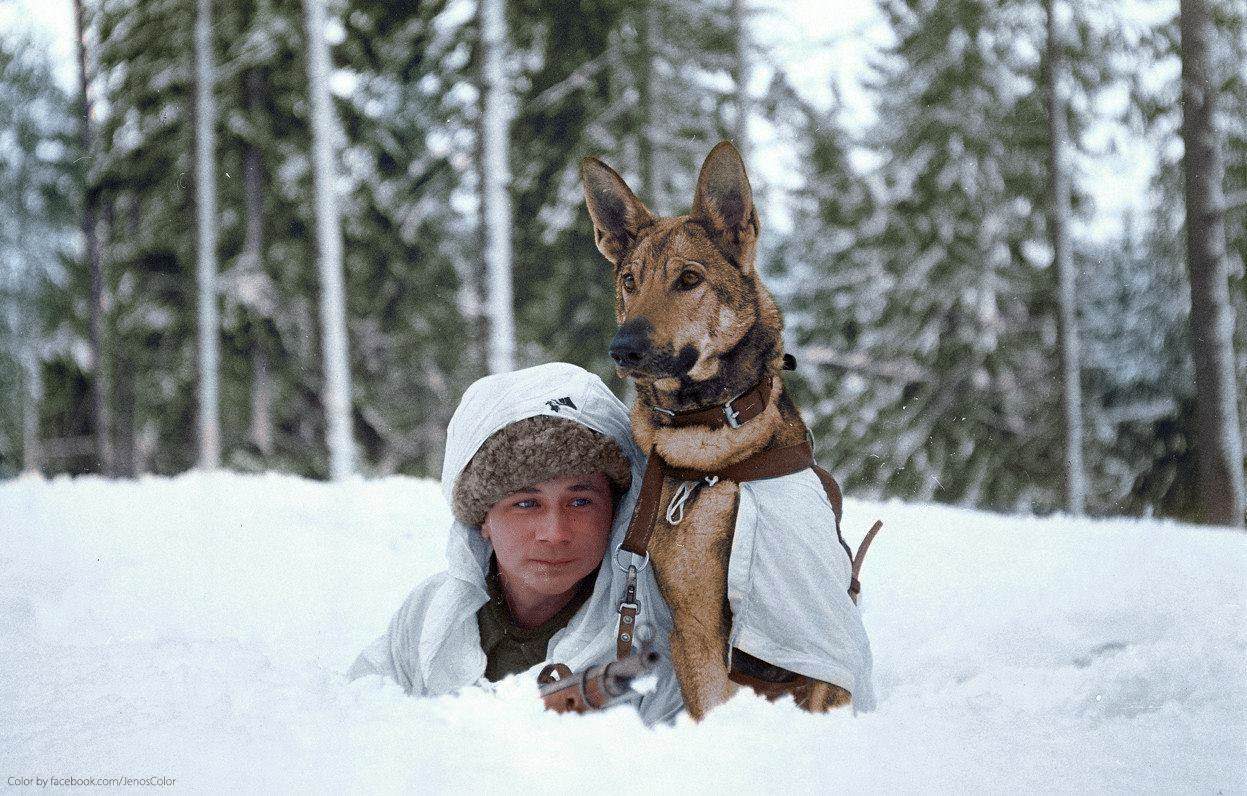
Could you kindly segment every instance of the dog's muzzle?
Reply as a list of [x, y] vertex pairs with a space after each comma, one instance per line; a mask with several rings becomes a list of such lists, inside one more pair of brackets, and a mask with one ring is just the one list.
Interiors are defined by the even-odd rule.
[[624, 323], [618, 330], [609, 347], [609, 355], [621, 369], [639, 369], [649, 357], [651, 350], [650, 336], [654, 328], [647, 318], [637, 317]]

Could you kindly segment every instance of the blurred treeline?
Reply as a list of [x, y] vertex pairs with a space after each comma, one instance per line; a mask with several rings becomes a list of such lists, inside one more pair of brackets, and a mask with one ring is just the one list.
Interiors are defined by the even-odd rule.
[[[1004, 510], [1048, 511], [1065, 505], [1057, 283], [1049, 234], [1049, 133], [1044, 106], [1045, 16], [1041, 0], [879, 0], [895, 42], [874, 57], [869, 83], [880, 119], [865, 135], [850, 135], [839, 111], [814, 108], [793, 87], [775, 57], [738, 29], [762, 11], [725, 0], [563, 2], [507, 2], [514, 300], [519, 364], [568, 359], [612, 379], [606, 348], [614, 327], [610, 278], [593, 242], [576, 175], [580, 158], [593, 153], [616, 165], [651, 208], [666, 214], [686, 212], [699, 163], [714, 142], [738, 135], [740, 63], [771, 76], [748, 106], [795, 158], [800, 186], [786, 197], [792, 231], [768, 227], [768, 187], [752, 168], [762, 205], [764, 268], [787, 313], [800, 404], [816, 433], [819, 457], [854, 494], [937, 500]], [[176, 473], [196, 464], [196, 309], [192, 0], [83, 0], [95, 143], [83, 152], [79, 98], [60, 89], [40, 48], [10, 36], [0, 52], [0, 249], [4, 313], [0, 321], [0, 477], [31, 467], [47, 473], [99, 471], [92, 385], [106, 378], [113, 474]], [[465, 386], [485, 372], [488, 342], [480, 201], [480, 48], [477, 9], [472, 1], [343, 2], [330, 3], [340, 166], [354, 434], [362, 473], [437, 475], [446, 422]], [[1116, 124], [1153, 143], [1162, 156], [1147, 212], [1128, 219], [1118, 240], [1074, 238], [1089, 512], [1194, 515], [1193, 396], [1181, 165], [1177, 11], [1153, 27], [1120, 17], [1116, 2], [1062, 4], [1066, 121], [1080, 161], [1098, 156], [1096, 129]], [[279, 469], [323, 478], [328, 473], [318, 324], [305, 37], [299, 0], [217, 1], [212, 27], [216, 69], [223, 464], [239, 470]], [[1241, 2], [1223, 0], [1216, 8], [1217, 132], [1224, 159], [1237, 384], [1247, 384], [1247, 73], [1247, 27]], [[103, 274], [100, 361], [89, 343], [92, 300], [81, 216], [88, 197], [94, 202]], [[1094, 210], [1075, 182], [1073, 216], [1086, 222]]]

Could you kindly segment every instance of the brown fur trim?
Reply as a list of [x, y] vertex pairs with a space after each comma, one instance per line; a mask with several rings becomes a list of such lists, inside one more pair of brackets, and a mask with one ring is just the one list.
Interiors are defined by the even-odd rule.
[[627, 492], [631, 484], [631, 465], [614, 440], [570, 419], [539, 415], [514, 422], [491, 435], [473, 457], [455, 482], [452, 509], [456, 518], [470, 526], [479, 526], [490, 508], [509, 493], [559, 476], [604, 473], [617, 497]]

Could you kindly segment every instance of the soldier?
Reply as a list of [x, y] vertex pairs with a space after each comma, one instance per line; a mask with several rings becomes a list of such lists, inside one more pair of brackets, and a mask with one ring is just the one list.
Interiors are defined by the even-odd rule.
[[[441, 485], [455, 518], [450, 528], [446, 570], [418, 585], [391, 621], [388, 631], [361, 654], [347, 675], [352, 679], [373, 673], [393, 678], [410, 694], [435, 695], [559, 662], [576, 672], [617, 657], [619, 608], [626, 580], [613, 555], [626, 530], [645, 461], [631, 439], [626, 408], [597, 377], [573, 365], [555, 363], [480, 379], [466, 391], [448, 429]], [[673, 718], [683, 706], [677, 681], [664, 657], [657, 670], [657, 685], [637, 706], [649, 724]], [[647, 568], [639, 572], [637, 600], [659, 650], [664, 650], [671, 617]]]

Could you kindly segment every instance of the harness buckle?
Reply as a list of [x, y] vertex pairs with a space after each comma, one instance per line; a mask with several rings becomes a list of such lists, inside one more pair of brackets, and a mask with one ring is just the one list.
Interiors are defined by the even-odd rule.
[[[630, 567], [620, 563], [619, 554], [622, 552], [635, 556], [636, 555], [622, 549], [622, 543], [616, 547], [614, 554], [614, 559], [617, 566], [626, 573]], [[636, 568], [638, 572], [642, 570], [650, 563], [650, 556], [647, 549], [643, 557], [640, 566]]]

